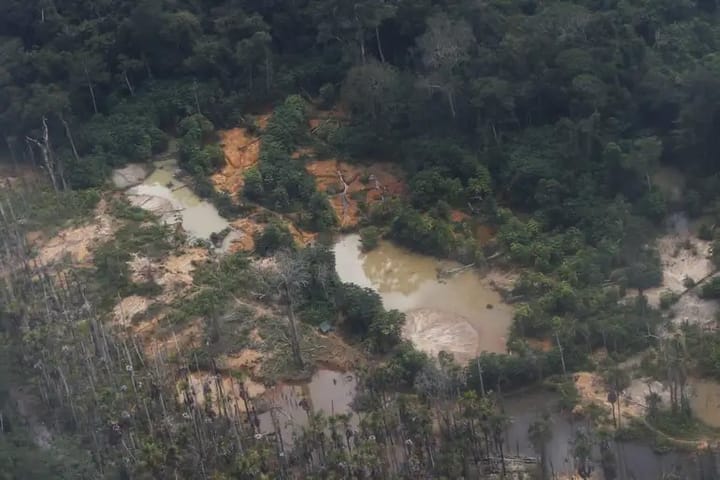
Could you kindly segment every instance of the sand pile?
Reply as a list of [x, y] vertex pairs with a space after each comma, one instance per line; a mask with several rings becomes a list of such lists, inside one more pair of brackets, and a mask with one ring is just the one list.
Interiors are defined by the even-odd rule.
[[478, 354], [479, 334], [463, 316], [433, 309], [422, 308], [407, 312], [405, 324], [402, 331], [403, 337], [412, 342], [420, 350], [434, 357], [441, 351], [452, 353], [458, 363], [464, 364]]
[[112, 178], [113, 184], [118, 188], [123, 189], [140, 184], [148, 175], [148, 170], [146, 165], [140, 164], [129, 164], [124, 167], [113, 171]]

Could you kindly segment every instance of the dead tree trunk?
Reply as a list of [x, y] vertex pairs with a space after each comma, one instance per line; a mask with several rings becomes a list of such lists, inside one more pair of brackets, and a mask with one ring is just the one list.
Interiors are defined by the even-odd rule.
[[379, 55], [382, 63], [385, 63], [385, 58], [384, 53], [382, 47], [379, 31], [379, 29], [376, 25], [375, 30], [375, 34], [377, 45]]
[[134, 96], [134, 89], [130, 81], [129, 77], [127, 73], [127, 70], [123, 70], [122, 75], [125, 83], [129, 91], [131, 96]]
[[45, 168], [46, 168], [50, 177], [53, 187], [56, 192], [60, 190], [56, 176], [56, 168], [53, 153], [51, 149], [49, 138], [49, 131], [47, 123], [47, 119], [44, 115], [42, 118], [43, 130], [42, 141], [26, 135], [26, 140], [36, 145], [40, 150], [42, 154]]
[[83, 63], [83, 68], [90, 93], [92, 101], [94, 112], [96, 115], [98, 112], [98, 110], [94, 88], [93, 84], [88, 71], [87, 66]]
[[68, 142], [70, 143], [74, 158], [79, 165], [80, 159], [69, 125], [62, 114], [59, 112], [58, 117], [63, 125]]
[[292, 337], [291, 342], [293, 355], [296, 362], [300, 368], [304, 367], [304, 363], [300, 347], [300, 339], [297, 324], [297, 320], [295, 316], [294, 305], [292, 294], [286, 280], [284, 281], [285, 287], [286, 300], [288, 309], [288, 314]]

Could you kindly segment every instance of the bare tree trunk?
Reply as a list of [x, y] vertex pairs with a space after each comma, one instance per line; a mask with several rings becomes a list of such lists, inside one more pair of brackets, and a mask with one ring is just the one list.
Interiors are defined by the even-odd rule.
[[42, 141], [28, 136], [26, 136], [26, 140], [35, 144], [42, 152], [44, 163], [50, 177], [53, 187], [56, 192], [59, 191], [59, 188], [55, 173], [55, 163], [50, 146], [49, 137], [49, 131], [46, 117], [42, 116], [43, 130], [43, 137]]
[[559, 349], [561, 360], [562, 367], [564, 376], [567, 376], [566, 366], [565, 362], [563, 349], [560, 341], [559, 336], [556, 332], [555, 336], [557, 344]]
[[378, 50], [380, 57], [382, 63], [385, 63], [385, 58], [384, 53], [382, 47], [378, 26], [376, 26], [375, 29], [375, 34], [377, 45]]
[[266, 92], [270, 93], [270, 89], [272, 81], [272, 67], [270, 59], [270, 51], [267, 47], [265, 50], [265, 72]]
[[456, 118], [456, 113], [454, 97], [453, 93], [451, 89], [447, 89], [446, 92], [451, 112], [453, 118]]
[[[66, 137], [70, 143], [74, 158], [79, 165], [80, 159], [69, 125], [62, 114], [63, 113], [58, 113], [58, 117], [63, 125], [65, 131]], [[64, 184], [64, 179], [63, 182]]]
[[297, 327], [297, 321], [295, 315], [293, 298], [286, 280], [285, 282], [285, 287], [287, 298], [288, 310], [288, 314], [291, 330], [292, 337], [291, 341], [292, 345], [293, 355], [299, 367], [303, 368], [304, 364], [301, 352], [299, 335]]
[[127, 70], [123, 70], [122, 74], [126, 85], [129, 91], [131, 96], [134, 96], [134, 89], [130, 81], [129, 77], [127, 73]]
[[86, 65], [83, 65], [83, 67], [86, 78], [87, 83], [91, 96], [94, 112], [96, 114], [98, 113], [98, 109], [94, 89], [94, 87], [90, 78], [88, 70]]
[[198, 114], [201, 114], [200, 104], [197, 89], [197, 81], [193, 79], [193, 91], [196, 108]]

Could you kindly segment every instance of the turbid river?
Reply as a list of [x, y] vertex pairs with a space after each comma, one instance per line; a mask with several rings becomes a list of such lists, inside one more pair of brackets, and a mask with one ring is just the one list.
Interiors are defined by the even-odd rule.
[[373, 289], [379, 293], [386, 308], [400, 310], [406, 314], [406, 323], [403, 334], [420, 349], [434, 355], [443, 350], [453, 353], [459, 362], [466, 362], [482, 351], [501, 353], [505, 351], [507, 334], [513, 318], [513, 308], [505, 303], [489, 281], [470, 268], [443, 280], [437, 280], [438, 268], [456, 266], [429, 256], [417, 254], [383, 241], [377, 248], [367, 253], [360, 252], [360, 240], [358, 235], [348, 235], [341, 238], [334, 246], [337, 272], [341, 280]]

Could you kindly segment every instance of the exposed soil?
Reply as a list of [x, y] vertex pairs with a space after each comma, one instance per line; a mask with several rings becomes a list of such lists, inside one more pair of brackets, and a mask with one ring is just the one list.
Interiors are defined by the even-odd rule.
[[161, 353], [166, 356], [170, 356], [183, 353], [201, 346], [204, 336], [204, 321], [201, 319], [197, 319], [189, 323], [179, 331], [163, 331], [161, 325], [163, 317], [159, 316], [149, 321], [138, 325], [133, 328], [133, 332], [137, 335], [144, 341], [145, 353], [148, 357], [153, 357]]
[[331, 204], [342, 227], [356, 227], [362, 214], [360, 207], [361, 202], [369, 206], [387, 199], [403, 195], [407, 191], [402, 174], [397, 166], [389, 163], [373, 163], [366, 166], [353, 165], [337, 160], [314, 160], [306, 163], [306, 169], [315, 179], [318, 190], [327, 192], [330, 197]]
[[224, 355], [219, 358], [217, 362], [218, 368], [225, 370], [244, 371], [254, 378], [259, 378], [260, 374], [261, 363], [265, 359], [266, 355], [255, 349], [244, 349], [237, 353], [233, 354]]
[[[669, 402], [669, 392], [661, 383], [648, 378], [636, 378], [631, 380], [630, 386], [626, 389], [620, 397], [620, 413], [625, 418], [644, 418], [647, 410], [645, 396], [652, 391], [660, 395], [663, 405], [667, 406]], [[586, 372], [580, 372], [573, 375], [573, 379], [581, 400], [574, 413], [583, 413], [589, 404], [593, 404], [601, 407], [610, 413], [611, 405], [607, 400], [608, 392], [600, 375], [596, 373]]]
[[117, 222], [105, 211], [107, 207], [105, 200], [101, 200], [96, 209], [95, 216], [91, 223], [77, 227], [70, 227], [62, 230], [55, 236], [51, 238], [40, 247], [37, 257], [38, 262], [45, 265], [59, 262], [65, 258], [69, 258], [75, 265], [88, 265], [92, 258], [92, 251], [97, 244], [110, 238], [117, 227]]
[[262, 395], [265, 391], [264, 385], [250, 380], [240, 381], [228, 375], [214, 375], [208, 372], [193, 372], [178, 383], [178, 402], [186, 402], [188, 397], [192, 398], [193, 403], [203, 407], [208, 401], [212, 402], [211, 409], [217, 414], [221, 413], [222, 408], [220, 400], [221, 395], [218, 389], [218, 383], [222, 389], [222, 395], [225, 400], [225, 406], [228, 410], [229, 415], [246, 411], [245, 403], [242, 399], [242, 389], [246, 392], [248, 397], [253, 398]]
[[259, 223], [251, 217], [244, 217], [231, 222], [232, 228], [238, 233], [237, 237], [233, 240], [229, 248], [229, 252], [246, 251], [252, 251], [255, 247], [254, 236], [265, 228], [263, 223]]
[[713, 272], [714, 268], [709, 258], [710, 252], [710, 242], [700, 240], [685, 232], [668, 234], [658, 238], [657, 247], [660, 254], [663, 268], [663, 284], [659, 287], [645, 291], [649, 303], [655, 307], [659, 306], [660, 294], [664, 291], [670, 291], [680, 293], [686, 290], [683, 281], [687, 276], [696, 282], [706, 277]]
[[450, 218], [452, 222], [460, 223], [470, 218], [470, 216], [466, 213], [459, 210], [453, 209], [450, 213]]
[[[244, 176], [246, 171], [258, 163], [261, 144], [259, 135], [251, 133], [245, 128], [240, 127], [219, 132], [220, 138], [220, 144], [224, 151], [226, 163], [222, 170], [212, 176], [211, 180], [217, 189], [233, 195], [241, 191], [244, 185]], [[269, 115], [264, 115], [258, 118], [258, 123], [262, 129], [266, 125]]]
[[164, 303], [169, 303], [193, 283], [193, 272], [197, 266], [208, 261], [208, 251], [203, 248], [186, 248], [184, 251], [171, 255], [160, 261], [154, 261], [142, 256], [135, 256], [129, 263], [132, 282], [140, 283], [152, 281], [163, 287], [163, 293], [157, 298]]
[[132, 320], [134, 316], [147, 310], [151, 303], [151, 300], [137, 295], [133, 295], [124, 298], [113, 308], [113, 316], [117, 324], [125, 327], [130, 326]]

